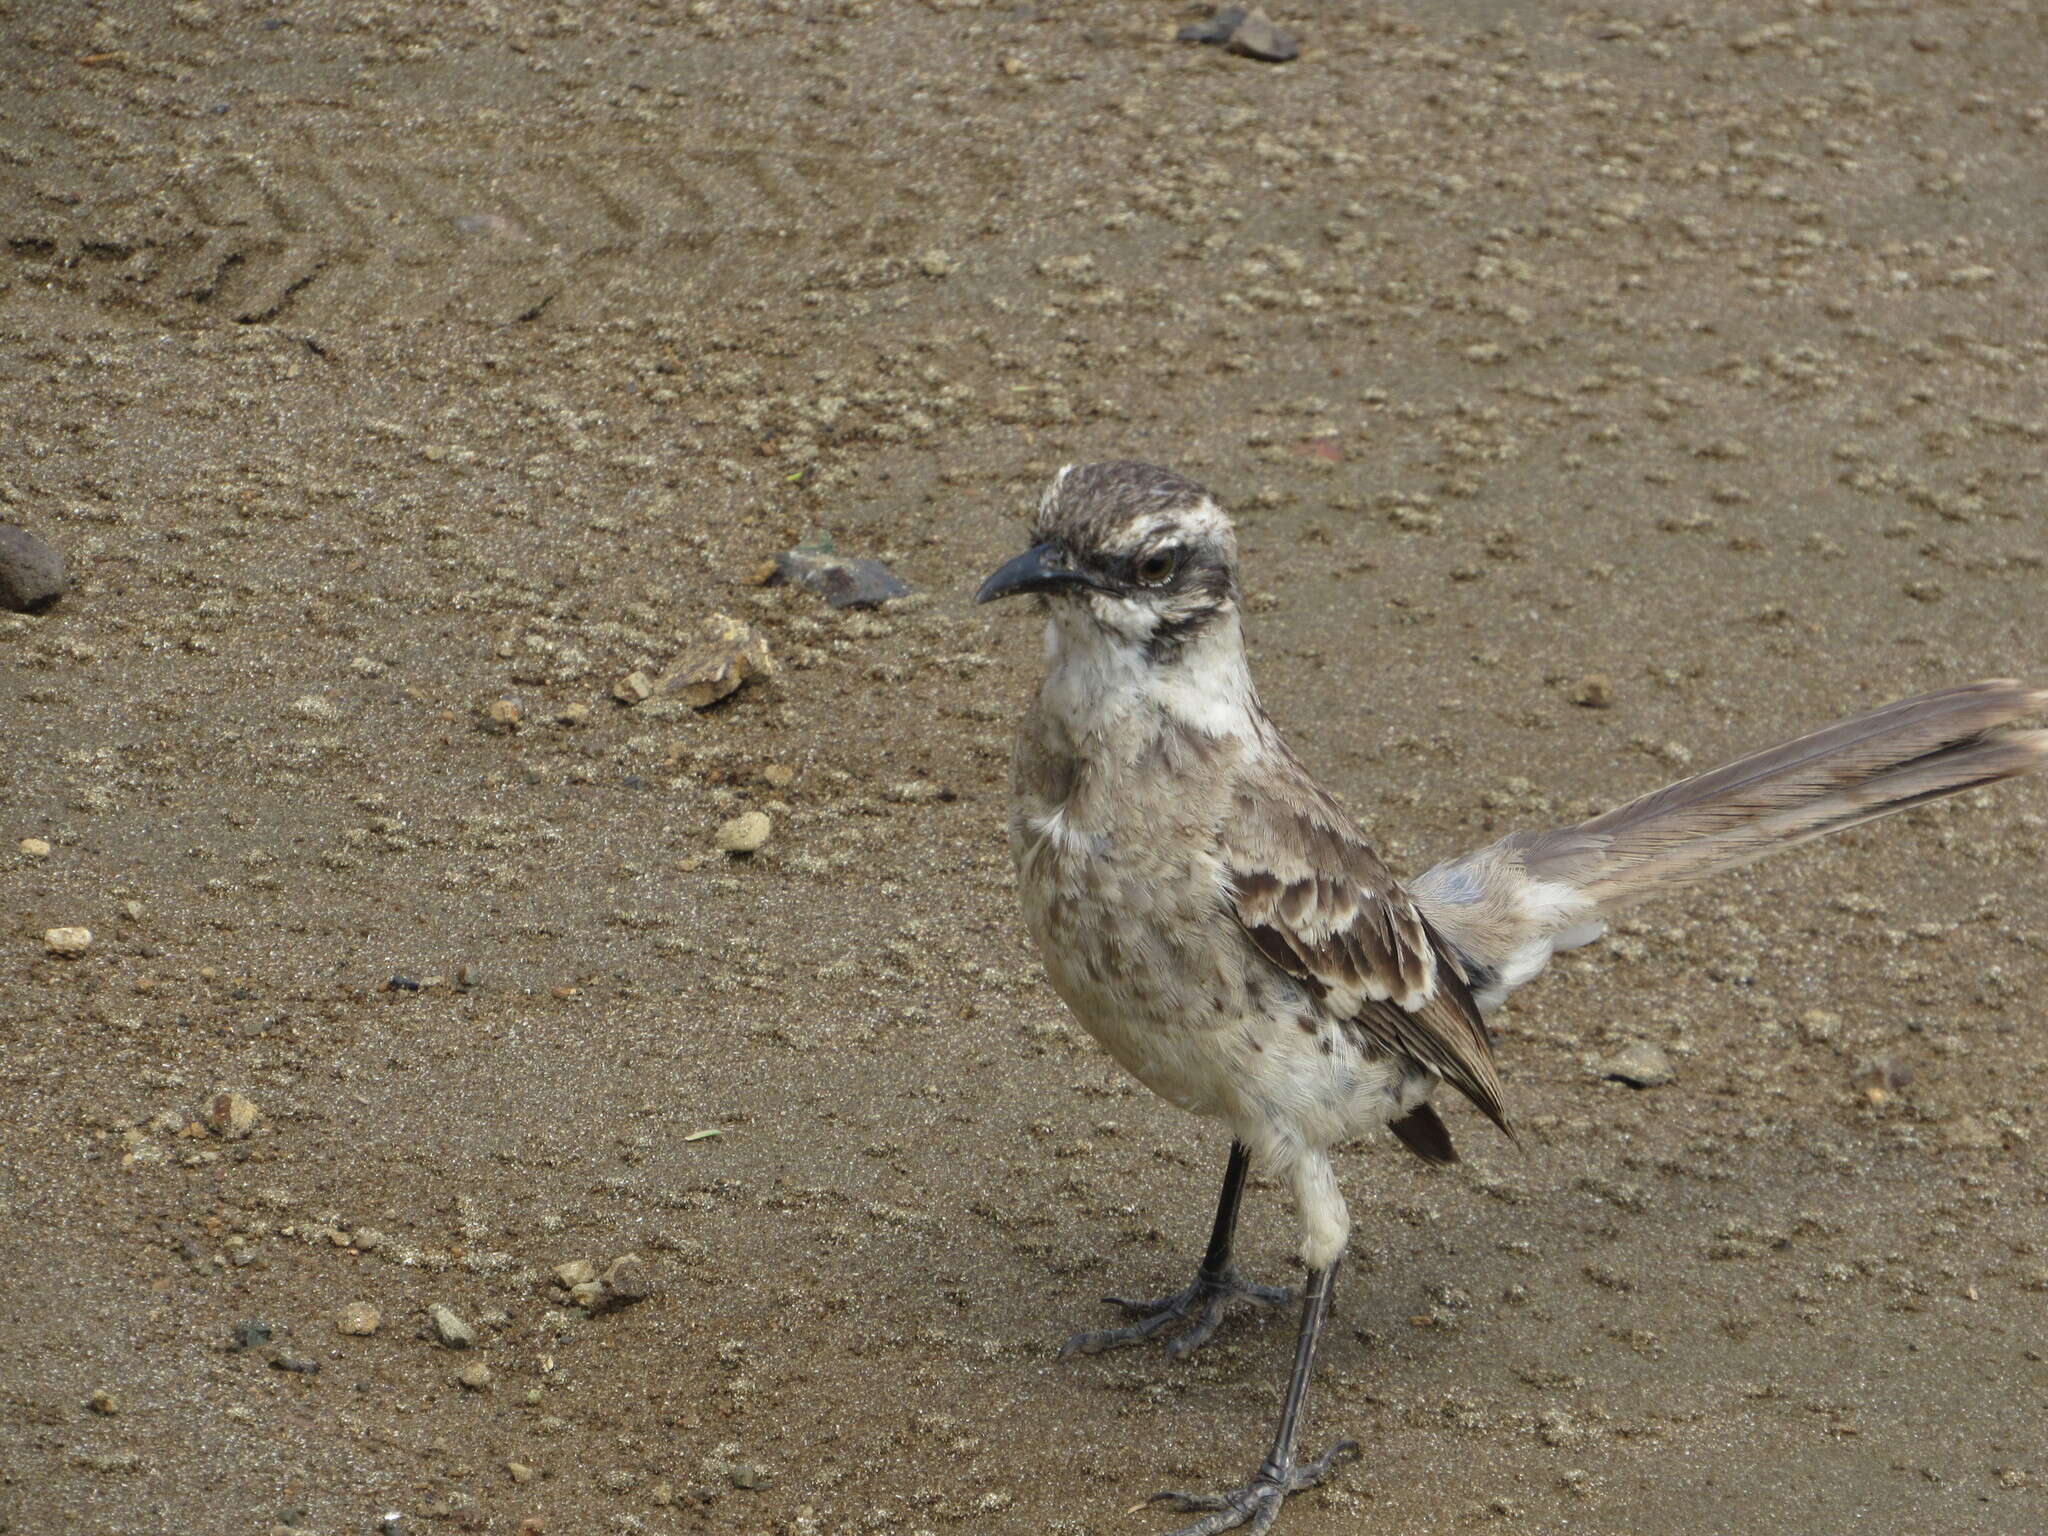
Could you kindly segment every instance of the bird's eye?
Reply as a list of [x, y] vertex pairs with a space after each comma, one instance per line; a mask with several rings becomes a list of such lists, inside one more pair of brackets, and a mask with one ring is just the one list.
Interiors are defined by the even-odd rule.
[[1137, 580], [1143, 585], [1156, 586], [1164, 584], [1175, 574], [1179, 561], [1178, 550], [1169, 548], [1146, 555], [1136, 563], [1134, 573]]

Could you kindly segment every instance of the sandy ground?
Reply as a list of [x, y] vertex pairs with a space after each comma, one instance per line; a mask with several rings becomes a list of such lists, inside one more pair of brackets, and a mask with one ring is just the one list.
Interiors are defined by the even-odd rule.
[[[1016, 920], [1001, 832], [1008, 724], [1037, 664], [1030, 622], [968, 601], [1060, 461], [1120, 454], [1178, 465], [1241, 510], [1261, 686], [1298, 746], [1406, 870], [1915, 689], [1986, 674], [2044, 675], [2048, 24], [2030, 3], [1287, 5], [1304, 57], [1278, 68], [1172, 42], [1177, 4], [56, 4], [0, 4], [0, 513], [65, 548], [78, 581], [53, 612], [0, 618], [1, 1529], [14, 1533], [416, 1532], [1151, 1533], [1150, 1490], [1241, 1479], [1276, 1409], [1290, 1324], [1247, 1318], [1189, 1364], [1146, 1351], [1055, 1361], [1107, 1292], [1171, 1289], [1195, 1259], [1225, 1143], [1123, 1081], [1061, 1015]], [[1363, 1440], [1365, 1459], [1288, 1509], [1282, 1532], [2015, 1533], [2048, 1529], [2048, 787], [2031, 783], [1907, 816], [1653, 910], [1521, 995], [1500, 1022], [1520, 1149], [1450, 1105], [1467, 1163], [1432, 1172], [1377, 1140], [1343, 1161], [1358, 1227], [1309, 1432]], [[622, 674], [659, 672], [722, 610], [757, 626], [782, 668], [711, 711], [612, 701]], [[817, 531], [892, 564], [918, 595], [871, 615], [750, 582], [762, 559]], [[650, 1300], [587, 1317], [552, 1275], [633, 1252], [655, 1280]], [[1287, 1275], [1292, 1218], [1268, 1184], [1248, 1204], [1247, 1266]], [[1671, 1052], [1676, 1081], [1641, 1092], [1600, 1079], [1599, 1062], [1639, 1038]], [[775, 831], [750, 860], [716, 852], [715, 828], [763, 808]], [[200, 1123], [230, 1090], [259, 1117], [240, 1139]], [[436, 1303], [476, 1329], [468, 1354], [434, 1341]], [[82, 959], [43, 953], [57, 924], [94, 930]], [[382, 1313], [373, 1336], [336, 1331], [353, 1302]]]

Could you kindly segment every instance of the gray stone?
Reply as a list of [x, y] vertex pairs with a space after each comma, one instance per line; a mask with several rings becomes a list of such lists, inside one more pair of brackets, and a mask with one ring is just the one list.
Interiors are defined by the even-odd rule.
[[775, 557], [772, 583], [794, 583], [820, 594], [834, 609], [873, 608], [888, 600], [909, 595], [910, 587], [879, 561], [838, 556], [826, 540], [814, 544], [800, 545]]
[[1300, 56], [1300, 43], [1294, 36], [1275, 27], [1263, 11], [1234, 5], [1218, 7], [1207, 20], [1182, 27], [1176, 35], [1181, 42], [1218, 46], [1233, 54], [1263, 62], [1288, 62]]
[[1284, 63], [1296, 59], [1300, 53], [1300, 43], [1294, 36], [1275, 27], [1262, 10], [1252, 10], [1241, 22], [1224, 45], [1227, 52], [1262, 62]]
[[1671, 1082], [1676, 1074], [1668, 1054], [1662, 1047], [1650, 1042], [1636, 1042], [1602, 1063], [1599, 1069], [1602, 1078], [1619, 1081], [1638, 1089], [1660, 1086]]
[[468, 1349], [474, 1347], [476, 1340], [475, 1330], [451, 1308], [443, 1304], [434, 1304], [428, 1308], [429, 1321], [436, 1338], [444, 1346], [453, 1349]]
[[68, 570], [63, 556], [45, 541], [21, 528], [0, 523], [0, 609], [22, 612], [36, 612], [53, 604], [68, 588]]
[[1208, 19], [1180, 27], [1176, 39], [1181, 42], [1220, 46], [1227, 43], [1246, 18], [1245, 7], [1228, 5], [1217, 8]]
[[652, 1291], [652, 1280], [646, 1266], [636, 1253], [619, 1256], [604, 1272], [602, 1282], [609, 1296], [615, 1304], [628, 1304], [645, 1299]]

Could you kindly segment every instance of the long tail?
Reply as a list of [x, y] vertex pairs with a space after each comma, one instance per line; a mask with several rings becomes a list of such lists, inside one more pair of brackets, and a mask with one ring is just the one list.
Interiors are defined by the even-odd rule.
[[2015, 729], [2013, 722], [2048, 711], [2048, 693], [2011, 680], [1988, 680], [1918, 695], [1666, 787], [1578, 825], [1546, 832], [1520, 833], [1434, 868], [1414, 883], [1413, 893], [1426, 914], [1469, 964], [1475, 993], [1487, 1008], [1542, 969], [1552, 952], [1596, 938], [1611, 915], [1638, 900], [1715, 875], [1786, 847], [1943, 797], [2020, 775], [2048, 764], [2048, 730]]

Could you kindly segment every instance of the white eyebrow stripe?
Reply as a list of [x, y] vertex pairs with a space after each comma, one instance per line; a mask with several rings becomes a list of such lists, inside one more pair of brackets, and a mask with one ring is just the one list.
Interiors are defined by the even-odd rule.
[[1131, 545], [1141, 544], [1164, 534], [1218, 537], [1228, 530], [1228, 519], [1213, 500], [1205, 498], [1197, 502], [1150, 514], [1135, 522], [1127, 529], [1126, 538]]

